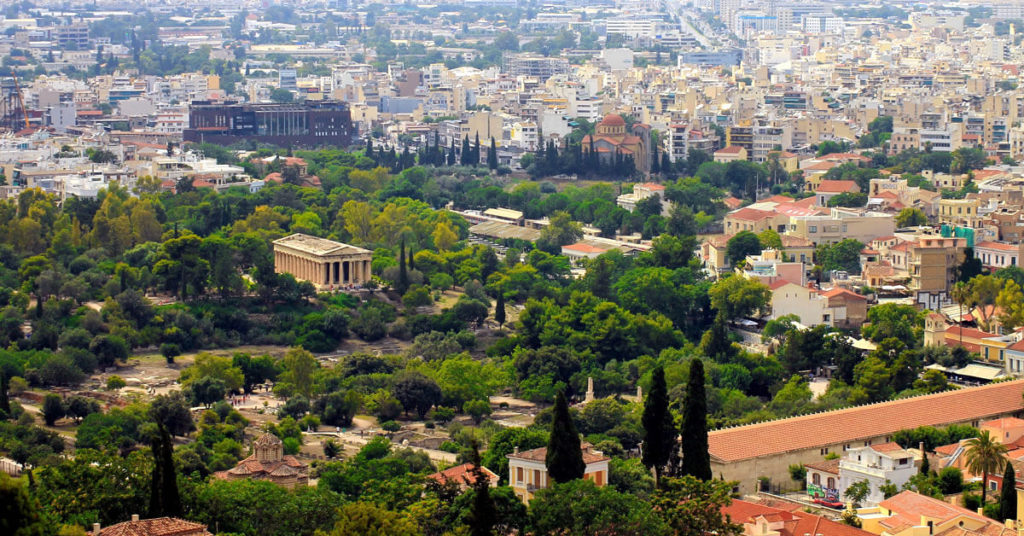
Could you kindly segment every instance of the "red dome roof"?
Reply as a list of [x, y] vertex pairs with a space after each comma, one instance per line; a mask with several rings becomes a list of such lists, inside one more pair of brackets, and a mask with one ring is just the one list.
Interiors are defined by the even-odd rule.
[[625, 122], [623, 118], [618, 114], [610, 113], [604, 117], [604, 118], [599, 125], [606, 126], [625, 126]]

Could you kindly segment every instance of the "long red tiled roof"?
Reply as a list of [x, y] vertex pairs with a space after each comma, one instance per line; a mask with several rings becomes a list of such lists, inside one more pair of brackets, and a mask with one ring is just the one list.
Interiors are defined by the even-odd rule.
[[916, 397], [713, 431], [709, 433], [709, 452], [715, 459], [730, 462], [828, 446], [872, 438], [922, 426], [935, 426], [990, 418], [1022, 410], [1022, 395], [1024, 391], [1024, 379]]

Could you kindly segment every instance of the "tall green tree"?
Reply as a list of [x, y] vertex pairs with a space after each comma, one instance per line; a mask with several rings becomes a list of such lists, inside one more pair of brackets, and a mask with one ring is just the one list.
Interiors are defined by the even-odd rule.
[[506, 320], [506, 314], [504, 297], [504, 293], [499, 291], [497, 294], [495, 306], [494, 320], [499, 324], [499, 331]]
[[986, 501], [988, 474], [1000, 471], [1006, 461], [1007, 446], [994, 439], [987, 430], [983, 430], [974, 438], [969, 439], [966, 443], [966, 451], [967, 469], [976, 474], [982, 474], [982, 506]]
[[9, 384], [6, 373], [0, 368], [0, 418], [4, 419], [9, 418], [11, 412], [8, 394], [8, 386]]
[[498, 162], [496, 144], [495, 138], [491, 137], [490, 143], [490, 147], [487, 158], [488, 168], [495, 171], [498, 167]]
[[652, 386], [644, 403], [644, 409], [641, 420], [644, 431], [643, 437], [642, 458], [644, 465], [655, 470], [655, 484], [659, 481], [663, 469], [669, 460], [673, 449], [676, 445], [676, 432], [669, 406], [668, 393], [663, 367], [657, 366], [652, 373]]
[[704, 367], [701, 359], [694, 359], [691, 363], [686, 393], [684, 399], [682, 434], [682, 474], [690, 475], [702, 480], [708, 480], [712, 478], [708, 441], [707, 418], [707, 408]]
[[399, 278], [396, 289], [398, 293], [403, 294], [408, 290], [409, 282], [406, 259], [405, 244], [405, 240], [403, 237], [400, 242], [399, 263]]
[[494, 528], [497, 522], [497, 512], [495, 503], [490, 493], [490, 480], [482, 469], [479, 451], [475, 441], [472, 446], [470, 462], [472, 466], [470, 473], [473, 480], [471, 487], [474, 496], [467, 521], [469, 526], [471, 536], [490, 536], [494, 534]]
[[1006, 467], [1002, 482], [1002, 486], [1000, 500], [1000, 510], [1001, 512], [1000, 519], [1004, 520], [1011, 519], [1016, 520], [1017, 516], [1017, 502], [1016, 479], [1016, 473], [1011, 463], [1006, 463]]
[[554, 482], [562, 483], [583, 478], [585, 466], [582, 455], [580, 438], [569, 411], [568, 403], [563, 389], [556, 396], [551, 431], [546, 454], [546, 464], [549, 476]]

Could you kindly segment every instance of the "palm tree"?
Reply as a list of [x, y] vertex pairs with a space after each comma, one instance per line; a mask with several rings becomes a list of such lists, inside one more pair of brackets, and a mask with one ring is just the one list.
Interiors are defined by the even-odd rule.
[[996, 473], [1002, 469], [1005, 462], [1005, 457], [1008, 449], [1005, 445], [998, 442], [990, 435], [989, 431], [985, 430], [980, 432], [979, 436], [971, 439], [966, 442], [967, 469], [974, 474], [982, 473], [983, 477], [982, 488], [982, 505], [985, 505], [987, 490], [987, 478], [990, 473]]

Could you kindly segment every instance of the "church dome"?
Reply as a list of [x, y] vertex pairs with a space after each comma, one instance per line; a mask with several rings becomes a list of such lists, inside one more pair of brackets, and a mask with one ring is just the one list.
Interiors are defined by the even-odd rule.
[[613, 127], [618, 126], [625, 126], [625, 122], [623, 118], [618, 114], [610, 113], [604, 117], [600, 124], [602, 126], [609, 126]]
[[265, 433], [254, 441], [254, 447], [273, 447], [277, 446], [282, 445], [283, 441], [274, 435], [269, 433]]

